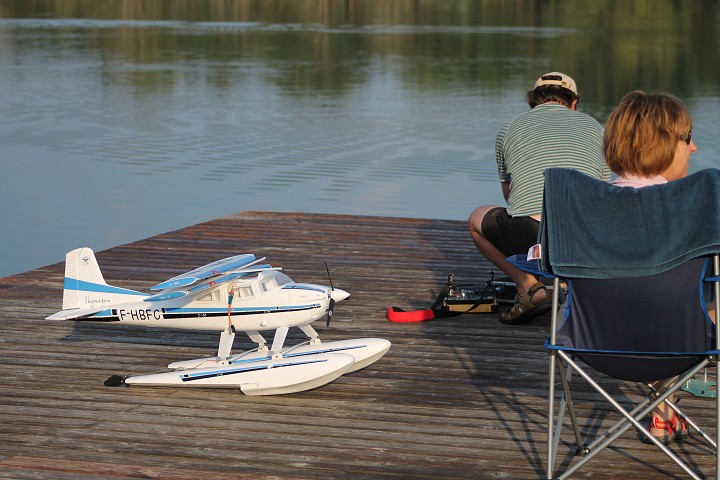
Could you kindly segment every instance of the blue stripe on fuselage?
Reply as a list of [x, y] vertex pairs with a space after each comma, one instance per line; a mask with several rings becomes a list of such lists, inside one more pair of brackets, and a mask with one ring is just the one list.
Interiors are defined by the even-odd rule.
[[[261, 306], [257, 307], [235, 308], [231, 308], [231, 314], [235, 314], [259, 312], [286, 312], [304, 310], [315, 308], [319, 308], [321, 304], [314, 303], [314, 304], [291, 306]], [[192, 314], [203, 313], [227, 313], [227, 308], [165, 308], [163, 312], [172, 314], [181, 313], [188, 313]]]
[[[191, 309], [185, 308], [161, 308], [165, 320], [192, 319], [207, 317], [227, 316], [227, 310], [220, 308], [209, 308], [203, 309], [195, 308]], [[280, 308], [276, 307], [264, 307], [237, 309], [232, 309], [231, 314], [234, 316], [272, 314], [281, 314], [290, 312], [307, 310], [321, 307], [321, 304], [311, 304], [309, 305]], [[118, 315], [116, 309], [108, 309], [87, 316], [74, 319], [78, 321], [103, 321], [107, 322], [120, 320]]]

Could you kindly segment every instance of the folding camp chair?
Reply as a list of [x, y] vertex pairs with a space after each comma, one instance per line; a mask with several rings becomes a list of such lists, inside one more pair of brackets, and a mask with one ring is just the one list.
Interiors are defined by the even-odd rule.
[[[637, 189], [616, 187], [571, 170], [550, 169], [545, 172], [545, 193], [540, 237], [542, 257], [540, 261], [525, 261], [517, 255], [510, 260], [527, 271], [554, 279], [551, 335], [545, 343], [550, 352], [549, 385], [547, 479], [553, 478], [565, 415], [569, 417], [580, 459], [557, 478], [567, 478], [630, 428], [634, 428], [658, 447], [692, 478], [701, 478], [669, 448], [649, 433], [644, 419], [663, 401], [713, 448], [716, 456], [716, 476], [720, 469], [717, 446], [720, 442], [720, 428], [713, 439], [667, 399], [686, 382], [711, 364], [717, 376], [716, 356], [720, 347], [715, 325], [719, 323], [720, 273], [720, 222], [709, 217], [720, 217], [720, 174], [716, 171], [694, 175], [665, 185]], [[623, 417], [588, 444], [583, 438], [571, 394], [571, 377], [576, 372]], [[616, 379], [644, 383], [650, 388], [647, 397], [632, 409], [626, 409], [603, 388], [593, 376], [597, 371]], [[556, 391], [556, 369], [562, 389], [555, 426]], [[715, 323], [709, 318], [706, 302], [713, 297]], [[561, 281], [566, 283], [567, 299], [560, 306]], [[709, 210], [707, 194], [718, 197]], [[678, 207], [684, 216], [678, 220], [671, 217]], [[720, 419], [720, 400], [716, 400], [715, 417]]]

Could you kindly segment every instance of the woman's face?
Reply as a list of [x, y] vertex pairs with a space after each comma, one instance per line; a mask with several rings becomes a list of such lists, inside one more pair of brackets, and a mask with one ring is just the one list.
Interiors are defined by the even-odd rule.
[[672, 164], [660, 175], [669, 181], [680, 179], [688, 175], [689, 162], [691, 155], [697, 151], [697, 147], [693, 141], [690, 138], [688, 141], [682, 140], [678, 140], [676, 147], [675, 154]]

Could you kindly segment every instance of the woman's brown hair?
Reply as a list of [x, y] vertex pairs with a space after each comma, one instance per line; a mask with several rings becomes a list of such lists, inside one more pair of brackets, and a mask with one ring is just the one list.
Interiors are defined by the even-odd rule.
[[674, 159], [678, 140], [685, 138], [692, 128], [690, 113], [682, 101], [671, 95], [664, 93], [647, 93], [638, 90], [628, 93], [610, 115], [605, 127], [603, 143], [603, 151], [607, 164], [612, 171], [620, 175], [633, 174], [645, 177], [657, 175], [666, 170]]

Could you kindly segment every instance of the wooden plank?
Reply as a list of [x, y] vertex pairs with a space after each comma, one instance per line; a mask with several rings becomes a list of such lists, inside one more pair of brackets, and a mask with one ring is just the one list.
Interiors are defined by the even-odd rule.
[[[267, 256], [270, 263], [283, 267], [295, 281], [327, 283], [326, 261], [335, 286], [351, 292], [351, 297], [337, 305], [331, 326], [315, 325], [324, 341], [374, 335], [394, 342], [390, 352], [377, 363], [316, 390], [286, 396], [246, 397], [234, 389], [104, 388], [103, 381], [111, 374], [162, 371], [170, 361], [215, 354], [217, 333], [143, 329], [118, 326], [45, 321], [44, 317], [59, 310], [62, 294], [62, 262], [0, 280], [0, 477], [24, 479], [195, 478], [344, 478], [365, 479], [398, 478], [544, 478], [547, 355], [542, 345], [549, 325], [547, 316], [525, 326], [507, 327], [490, 314], [475, 314], [411, 324], [397, 324], [385, 320], [386, 307], [428, 308], [451, 272], [458, 283], [483, 285], [491, 268], [474, 249], [464, 222], [296, 213], [244, 212], [96, 253], [107, 282], [143, 291], [163, 280], [223, 257], [246, 253]], [[681, 471], [628, 431], [618, 443], [627, 451], [609, 450], [573, 478], [681, 478]], [[599, 428], [616, 418], [608, 408], [590, 405], [591, 389], [581, 386], [574, 400], [580, 413], [599, 418], [586, 424]], [[713, 460], [696, 438], [677, 446], [683, 456], [691, 456], [697, 469], [710, 474]], [[712, 401], [681, 394], [683, 406], [698, 419], [712, 415]], [[621, 398], [637, 399], [642, 393], [635, 385], [611, 385]], [[251, 348], [253, 343], [239, 337], [235, 349]], [[569, 447], [559, 461], [566, 465], [573, 460]], [[290, 341], [302, 341], [302, 335], [291, 333]]]

